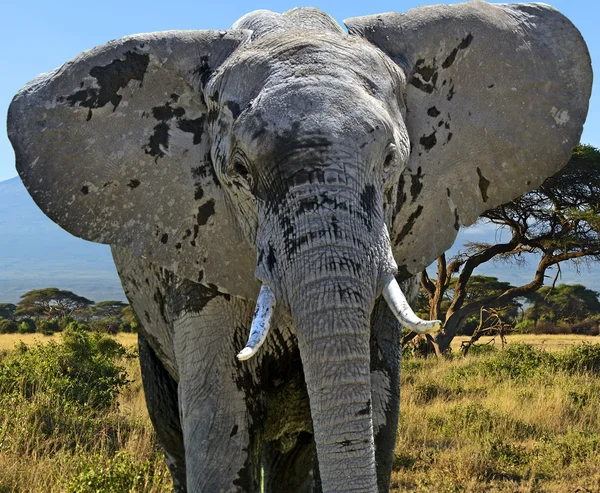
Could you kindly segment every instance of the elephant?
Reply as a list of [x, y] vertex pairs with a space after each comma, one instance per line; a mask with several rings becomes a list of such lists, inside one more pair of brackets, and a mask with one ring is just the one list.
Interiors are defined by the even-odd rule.
[[423, 332], [438, 328], [439, 322], [418, 319], [407, 304], [415, 295], [415, 276], [452, 244], [460, 227], [472, 224], [485, 211], [527, 192], [564, 166], [580, 138], [593, 82], [589, 54], [579, 31], [557, 10], [544, 4], [495, 4], [473, 1], [347, 19], [347, 32], [332, 18], [316, 8], [299, 8], [280, 14], [259, 10], [241, 17], [229, 30], [171, 31], [129, 36], [85, 52], [54, 71], [37, 77], [18, 92], [8, 111], [8, 129], [20, 175], [30, 194], [47, 216], [69, 232], [87, 240], [109, 244], [127, 297], [140, 320], [139, 353], [148, 410], [178, 492], [389, 492], [399, 411], [401, 327]]

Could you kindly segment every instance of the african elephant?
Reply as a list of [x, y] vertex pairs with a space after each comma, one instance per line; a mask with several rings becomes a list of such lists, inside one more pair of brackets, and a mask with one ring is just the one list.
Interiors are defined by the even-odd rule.
[[410, 311], [397, 283], [410, 280], [452, 244], [460, 226], [472, 224], [482, 212], [534, 188], [565, 164], [580, 136], [590, 96], [592, 74], [587, 47], [575, 27], [553, 8], [540, 4], [499, 5], [471, 2], [349, 19], [348, 34], [330, 17], [317, 9], [294, 9], [281, 15], [261, 10], [242, 17], [228, 31], [176, 31], [130, 36], [85, 52], [59, 69], [34, 79], [17, 94], [9, 110], [8, 124], [19, 173], [35, 201], [50, 218], [76, 236], [110, 245], [126, 293], [141, 321], [140, 356], [148, 408], [178, 491], [209, 492], [386, 492], [389, 488], [399, 408], [400, 323], [418, 330], [435, 329], [436, 321], [421, 321]]

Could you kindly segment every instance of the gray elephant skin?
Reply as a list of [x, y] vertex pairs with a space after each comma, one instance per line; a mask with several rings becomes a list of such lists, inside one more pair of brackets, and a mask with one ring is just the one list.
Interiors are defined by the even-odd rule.
[[[413, 277], [451, 246], [460, 226], [473, 224], [480, 213], [533, 189], [566, 163], [579, 140], [591, 92], [592, 72], [586, 45], [575, 27], [552, 7], [541, 4], [496, 4], [473, 2], [347, 19], [347, 34], [331, 17], [314, 8], [295, 9], [282, 14], [256, 10], [225, 31], [174, 31], [130, 36], [87, 51], [56, 70], [34, 79], [16, 95], [8, 112], [8, 129], [22, 180], [42, 211], [75, 236], [110, 245], [127, 297], [141, 321], [140, 356], [148, 408], [178, 492], [387, 492], [389, 488], [399, 409], [400, 324], [382, 294], [393, 275], [408, 289]], [[236, 355], [245, 345], [261, 285], [274, 296], [270, 333], [254, 357], [241, 362]]]

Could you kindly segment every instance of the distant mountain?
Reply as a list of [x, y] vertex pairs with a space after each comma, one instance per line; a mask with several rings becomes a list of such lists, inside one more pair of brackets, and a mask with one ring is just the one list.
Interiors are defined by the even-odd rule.
[[[63, 230], [44, 215], [30, 197], [19, 178], [15, 178], [0, 182], [0, 302], [17, 302], [20, 295], [29, 290], [51, 286], [69, 290], [95, 301], [125, 299], [108, 246], [92, 243], [75, 237]], [[536, 266], [533, 260], [525, 268], [519, 268], [487, 262], [474, 273], [490, 275], [516, 285], [526, 283], [532, 279]], [[465, 242], [472, 241], [493, 243], [504, 239], [491, 224], [462, 230], [447, 256], [455, 254]], [[583, 284], [593, 290], [600, 291], [600, 267], [596, 264], [590, 268], [582, 266], [579, 273], [572, 267], [563, 266], [561, 283], [578, 283]], [[555, 271], [550, 271], [549, 276], [554, 276]], [[435, 276], [435, 267], [430, 272]], [[547, 285], [553, 281], [549, 277]]]
[[17, 302], [20, 296], [28, 290], [47, 287], [56, 287], [69, 290], [95, 301], [110, 300], [126, 300], [108, 246], [92, 243], [75, 237], [63, 230], [46, 217], [33, 201], [19, 178], [16, 177], [0, 183], [0, 302]]

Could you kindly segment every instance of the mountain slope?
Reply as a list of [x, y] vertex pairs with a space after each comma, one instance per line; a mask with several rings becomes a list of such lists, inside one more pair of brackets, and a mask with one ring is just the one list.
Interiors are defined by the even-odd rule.
[[40, 210], [30, 197], [19, 178], [15, 178], [0, 182], [0, 302], [17, 302], [20, 295], [31, 289], [53, 286], [69, 290], [96, 301], [111, 299], [126, 300], [108, 246], [96, 244], [74, 237], [49, 220]]

